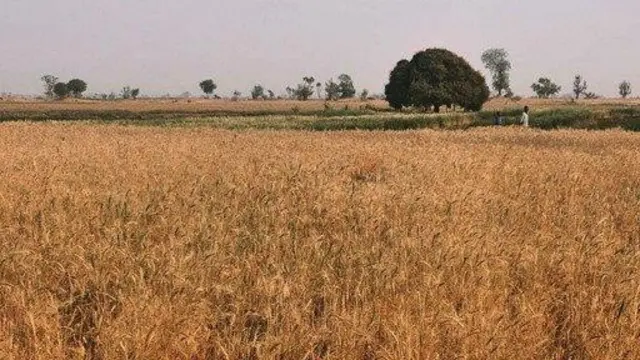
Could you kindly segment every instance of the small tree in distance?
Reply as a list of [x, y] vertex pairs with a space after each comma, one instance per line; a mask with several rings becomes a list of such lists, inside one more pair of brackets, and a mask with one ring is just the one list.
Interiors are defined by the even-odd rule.
[[303, 82], [299, 84], [296, 89], [294, 89], [287, 87], [287, 91], [290, 95], [292, 97], [298, 100], [306, 101], [312, 96], [314, 92], [314, 88], [315, 78], [313, 77], [303, 77]]
[[342, 99], [351, 98], [355, 96], [356, 92], [353, 82], [350, 76], [346, 74], [341, 74], [338, 78], [339, 82], [340, 92], [340, 98]]
[[53, 98], [55, 94], [54, 92], [54, 88], [58, 81], [58, 77], [49, 74], [41, 76], [41, 80], [44, 84], [45, 92], [45, 96], [49, 98]]
[[538, 97], [546, 99], [559, 93], [561, 89], [561, 87], [554, 83], [548, 78], [544, 78], [540, 77], [538, 82], [531, 85], [531, 87]]
[[124, 86], [121, 91], [121, 97], [124, 99], [128, 99], [132, 97], [132, 90], [130, 86]]
[[66, 84], [62, 82], [57, 82], [54, 86], [52, 91], [57, 98], [58, 99], [62, 99], [68, 96], [69, 92]]
[[482, 54], [481, 59], [485, 66], [492, 74], [492, 86], [495, 91], [497, 91], [499, 96], [501, 96], [503, 91], [509, 91], [510, 86], [509, 71], [511, 68], [511, 64], [508, 59], [508, 54], [505, 49], [492, 48], [487, 50]]
[[67, 84], [67, 88], [70, 94], [77, 98], [81, 97], [83, 92], [87, 90], [87, 83], [80, 79], [71, 79]]
[[140, 90], [139, 88], [136, 88], [131, 90], [131, 98], [133, 98], [135, 100], [139, 96]]
[[217, 86], [212, 79], [208, 79], [200, 82], [199, 85], [202, 91], [208, 96], [212, 95], [213, 93], [217, 88]]
[[368, 100], [369, 92], [367, 89], [363, 89], [361, 93], [360, 94], [360, 99], [361, 101], [365, 101]]
[[261, 85], [255, 85], [251, 92], [251, 96], [253, 100], [266, 97], [265, 96], [264, 91], [264, 87]]
[[580, 76], [579, 74], [575, 76], [573, 84], [573, 92], [575, 96], [575, 99], [579, 99], [580, 95], [585, 94], [587, 89], [587, 85], [586, 80], [583, 80], [581, 74]]
[[622, 98], [625, 99], [630, 95], [631, 95], [632, 91], [630, 82], [628, 82], [626, 80], [619, 84], [619, 93]]
[[339, 84], [335, 83], [332, 78], [330, 80], [326, 82], [325, 87], [326, 99], [330, 101], [334, 101], [339, 99], [341, 95], [341, 90]]

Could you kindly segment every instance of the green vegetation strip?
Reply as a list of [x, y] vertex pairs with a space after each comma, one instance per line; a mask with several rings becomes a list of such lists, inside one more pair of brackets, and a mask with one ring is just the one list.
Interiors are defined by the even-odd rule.
[[[105, 122], [132, 125], [167, 126], [207, 126], [225, 129], [255, 129], [329, 131], [352, 130], [387, 130], [436, 129], [466, 129], [474, 127], [494, 126], [494, 111], [484, 111], [473, 113], [452, 113], [434, 114], [414, 112], [379, 112], [366, 110], [333, 110], [292, 114], [281, 114], [268, 112], [243, 114], [216, 112], [194, 112], [180, 113], [157, 111], [150, 112], [108, 111], [54, 111], [39, 113], [0, 112], [0, 121], [71, 121], [76, 120]], [[531, 112], [530, 127], [544, 129], [572, 128], [579, 129], [599, 129], [620, 128], [633, 131], [640, 131], [640, 106], [635, 106], [622, 107], [598, 108], [593, 109], [582, 107], [550, 109]], [[504, 125], [518, 125], [521, 114], [521, 109], [508, 109], [501, 112]]]

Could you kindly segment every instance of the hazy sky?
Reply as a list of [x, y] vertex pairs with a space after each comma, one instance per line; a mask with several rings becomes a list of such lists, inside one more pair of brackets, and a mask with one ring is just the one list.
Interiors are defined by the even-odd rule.
[[0, 92], [33, 94], [42, 92], [41, 74], [55, 74], [63, 81], [77, 76], [89, 84], [88, 93], [117, 92], [125, 85], [140, 87], [143, 94], [179, 94], [183, 92], [199, 93], [198, 81], [212, 77], [218, 85], [218, 94], [227, 95], [237, 89], [246, 95], [256, 82], [281, 94], [287, 85], [295, 85], [304, 75], [312, 75], [323, 82], [342, 73], [351, 74], [358, 89], [367, 88], [374, 93], [382, 93], [390, 71], [398, 60], [427, 47], [445, 47], [465, 57], [474, 67], [481, 69], [480, 55], [488, 47], [503, 47], [508, 51], [513, 65], [512, 86], [516, 94], [531, 95], [530, 85], [540, 76], [549, 76], [563, 87], [562, 92], [569, 92], [574, 75], [579, 72], [588, 81], [590, 91], [609, 96], [617, 95], [617, 84], [626, 78], [640, 95], [640, 0], [331, 0], [126, 0], [0, 0]]

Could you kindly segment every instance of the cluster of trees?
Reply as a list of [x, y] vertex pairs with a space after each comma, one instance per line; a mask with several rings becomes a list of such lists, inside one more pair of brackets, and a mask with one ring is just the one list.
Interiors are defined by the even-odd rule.
[[[385, 98], [393, 108], [418, 107], [438, 112], [443, 105], [449, 108], [458, 106], [468, 111], [479, 111], [490, 96], [489, 88], [482, 74], [473, 68], [465, 59], [446, 49], [432, 48], [417, 53], [409, 60], [403, 59], [399, 61], [390, 73], [388, 83], [385, 87]], [[491, 73], [491, 86], [498, 96], [512, 97], [513, 93], [510, 87], [510, 71], [512, 67], [507, 50], [499, 48], [491, 48], [482, 53], [481, 60], [485, 67]], [[73, 79], [66, 83], [58, 81], [58, 77], [51, 75], [44, 75], [41, 79], [44, 84], [46, 96], [50, 98], [81, 97], [87, 88], [87, 83], [80, 79]], [[332, 78], [324, 83], [324, 99], [329, 100], [348, 99], [356, 96], [356, 90], [352, 78], [346, 74], [340, 74], [335, 82]], [[317, 94], [318, 99], [323, 99], [323, 84], [311, 76], [306, 76], [294, 87], [286, 87], [287, 98], [305, 101]], [[547, 77], [541, 77], [530, 87], [539, 98], [548, 98], [558, 95], [562, 88]], [[598, 97], [595, 93], [589, 92], [587, 82], [579, 74], [574, 77], [573, 88], [573, 96], [577, 99], [583, 97], [588, 99]], [[250, 93], [252, 99], [276, 99], [275, 93], [259, 84], [254, 86]], [[217, 85], [213, 79], [205, 79], [198, 84], [206, 96], [220, 97], [214, 95]], [[126, 86], [122, 90], [120, 96], [125, 99], [137, 99], [140, 89]], [[626, 80], [619, 84], [619, 95], [624, 98], [632, 94], [631, 84]], [[365, 88], [360, 95], [360, 99], [365, 100], [369, 99], [369, 93]], [[235, 89], [232, 99], [237, 100], [243, 94]], [[108, 98], [117, 97], [113, 93]]]
[[64, 98], [68, 96], [72, 96], [77, 98], [81, 97], [83, 92], [85, 92], [87, 88], [87, 83], [80, 79], [72, 79], [66, 83], [62, 82], [59, 82], [59, 78], [53, 75], [45, 75], [41, 77], [41, 80], [44, 84], [45, 91], [45, 95], [50, 98], [56, 98], [60, 99]]
[[[487, 49], [482, 55], [481, 59], [485, 66], [492, 76], [492, 88], [501, 96], [504, 90], [506, 98], [514, 95], [510, 89], [509, 71], [511, 70], [511, 64], [508, 59], [508, 53], [503, 49]], [[540, 77], [537, 82], [532, 84], [531, 87], [535, 94], [540, 98], [547, 98], [555, 96], [561, 91], [561, 87], [546, 77]], [[572, 93], [577, 100], [582, 96], [588, 99], [592, 99], [598, 97], [595, 93], [587, 91], [588, 87], [587, 83], [579, 73], [574, 79]], [[623, 81], [619, 86], [619, 93], [621, 97], [626, 98], [631, 94], [631, 84], [627, 81]]]
[[[531, 87], [534, 92], [540, 98], [550, 98], [560, 93], [561, 87], [548, 78], [542, 76], [537, 82], [531, 85]], [[581, 96], [587, 99], [593, 99], [599, 97], [593, 92], [588, 91], [588, 85], [581, 75], [577, 74], [574, 78], [572, 92], [575, 99], [579, 99]], [[627, 98], [631, 93], [631, 84], [627, 81], [622, 81], [618, 87], [618, 92], [622, 98]]]
[[[71, 80], [66, 83], [59, 81], [59, 78], [53, 75], [48, 74], [42, 76], [40, 80], [44, 83], [45, 95], [48, 98], [64, 99], [69, 96], [77, 98], [81, 98], [83, 93], [87, 90], [88, 85], [85, 81], [76, 78]], [[132, 88], [129, 86], [124, 86], [120, 95], [124, 99], [136, 99], [140, 93], [140, 88]], [[105, 94], [101, 97], [104, 99], [115, 99], [116, 95], [112, 93], [110, 96]]]
[[[325, 100], [331, 100], [346, 99], [355, 97], [356, 91], [354, 83], [351, 77], [345, 73], [338, 76], [337, 84], [332, 78], [324, 84]], [[319, 99], [323, 99], [323, 84], [319, 82], [312, 76], [305, 76], [300, 83], [293, 87], [289, 86], [285, 88], [288, 99], [304, 101], [311, 99], [316, 93]], [[256, 84], [250, 92], [252, 100], [262, 99], [266, 100], [271, 99], [276, 99], [276, 95], [271, 89], [267, 90], [260, 84]], [[200, 88], [206, 96], [211, 96], [218, 97], [212, 94], [217, 89], [217, 85], [213, 79], [205, 79], [198, 84]], [[366, 100], [369, 96], [368, 90], [363, 89], [360, 95], [361, 99]], [[232, 99], [237, 99], [241, 96], [241, 92], [235, 90]]]
[[139, 88], [131, 88], [131, 87], [127, 85], [126, 87], [125, 85], [121, 91], [121, 97], [124, 99], [134, 99], [134, 100], [139, 96], [140, 90]]
[[[479, 72], [475, 70], [461, 57], [445, 49], [429, 49], [416, 53], [411, 60], [401, 59], [389, 74], [389, 81], [385, 88], [386, 99], [393, 108], [398, 109], [405, 107], [416, 107], [433, 110], [438, 113], [442, 106], [452, 107], [459, 106], [466, 110], [475, 111], [480, 109], [485, 101], [489, 99], [489, 91], [484, 78]], [[507, 51], [503, 49], [493, 48], [483, 52], [480, 59], [491, 75], [491, 86], [498, 96], [512, 97], [513, 93], [510, 87], [510, 71], [512, 67]], [[530, 86], [539, 98], [548, 98], [556, 95], [561, 91], [561, 87], [545, 76]], [[588, 85], [581, 75], [576, 75], [573, 84], [573, 94], [576, 99], [583, 97], [589, 99], [598, 97], [595, 93], [588, 91]], [[619, 86], [619, 93], [624, 99], [631, 94], [631, 84], [627, 81], [623, 81]]]

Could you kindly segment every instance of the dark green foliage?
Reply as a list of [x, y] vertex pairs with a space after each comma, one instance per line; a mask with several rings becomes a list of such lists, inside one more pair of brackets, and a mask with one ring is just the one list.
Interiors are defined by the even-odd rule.
[[68, 96], [69, 92], [67, 85], [67, 84], [60, 82], [59, 82], [54, 85], [53, 90], [52, 90], [54, 94], [58, 99], [62, 99]]
[[634, 131], [640, 131], [640, 107], [635, 106], [635, 107], [614, 108], [610, 110], [610, 117], [620, 126], [624, 129]]
[[346, 74], [341, 74], [338, 78], [339, 82], [340, 94], [340, 98], [342, 99], [351, 98], [355, 96], [356, 92], [353, 82], [350, 76]]
[[326, 81], [325, 87], [326, 99], [331, 101], [336, 100], [340, 98], [340, 85], [334, 82], [331, 78], [327, 83]]
[[391, 107], [398, 110], [410, 105], [409, 98], [409, 87], [411, 83], [410, 74], [411, 65], [409, 61], [403, 59], [397, 63], [395, 67], [390, 73], [389, 82], [385, 87], [385, 96]]
[[266, 97], [265, 96], [264, 91], [264, 87], [261, 85], [255, 85], [251, 92], [251, 96], [253, 100]]
[[554, 83], [548, 78], [540, 77], [538, 82], [531, 85], [532, 90], [536, 93], [539, 98], [548, 98], [557, 94], [561, 89], [561, 87]]
[[131, 98], [135, 99], [134, 100], [139, 96], [140, 90], [139, 88], [136, 88], [131, 90]]
[[70, 94], [75, 97], [81, 97], [82, 93], [87, 90], [87, 83], [84, 81], [80, 79], [71, 79], [67, 84], [67, 88]]
[[568, 108], [564, 109], [551, 109], [538, 112], [534, 112], [530, 114], [530, 126], [543, 129], [572, 128], [581, 128], [585, 129], [592, 128], [597, 128], [593, 122], [595, 113], [589, 109], [583, 108]]
[[[439, 129], [464, 129], [483, 126], [493, 126], [494, 111], [481, 111], [473, 113], [454, 113], [438, 115], [421, 113], [414, 113], [404, 117], [382, 116], [383, 112], [367, 109], [333, 109], [329, 108], [322, 111], [301, 111], [297, 113], [289, 112], [287, 117], [282, 111], [253, 111], [239, 112], [217, 111], [197, 111], [173, 112], [164, 110], [144, 111], [109, 110], [58, 110], [40, 111], [32, 110], [12, 111], [0, 110], [0, 121], [59, 121], [90, 120], [135, 125], [182, 126], [192, 124], [230, 129], [262, 129], [319, 130], [323, 131], [338, 130], [400, 130], [430, 128]], [[570, 128], [595, 130], [602, 129], [619, 128], [632, 131], [640, 131], [640, 105], [605, 109], [592, 109], [584, 107], [551, 109], [530, 112], [530, 127], [544, 129]], [[522, 111], [521, 107], [501, 110], [505, 125], [518, 125]], [[274, 118], [268, 115], [281, 115]]]
[[468, 111], [478, 111], [489, 98], [489, 91], [484, 78], [480, 73], [472, 68], [464, 59], [445, 49], [428, 49], [415, 54], [411, 61], [401, 60], [391, 72], [389, 82], [385, 88], [385, 94], [388, 102], [395, 109], [411, 106], [427, 109], [433, 108], [436, 113], [443, 106], [451, 107], [459, 106]]
[[200, 82], [199, 85], [202, 91], [207, 95], [211, 95], [217, 88], [217, 86], [212, 79], [208, 79]]
[[334, 117], [324, 119], [322, 118], [308, 124], [304, 129], [319, 131], [365, 130], [374, 131], [378, 130], [393, 131], [433, 128], [432, 129], [444, 128], [458, 119], [456, 117], [448, 116], [419, 116], [408, 118], [359, 118], [355, 117], [347, 118], [338, 118]]
[[625, 98], [631, 94], [631, 86], [630, 82], [626, 81], [623, 81], [623, 82], [619, 84], [619, 94], [620, 94], [622, 98], [627, 99]]

